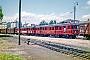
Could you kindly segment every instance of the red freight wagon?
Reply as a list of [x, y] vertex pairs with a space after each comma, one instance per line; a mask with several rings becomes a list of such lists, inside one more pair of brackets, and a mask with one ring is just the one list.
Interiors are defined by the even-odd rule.
[[90, 35], [90, 22], [89, 21], [85, 21], [87, 22], [82, 23], [78, 26], [80, 26], [80, 35], [82, 35], [86, 36]]

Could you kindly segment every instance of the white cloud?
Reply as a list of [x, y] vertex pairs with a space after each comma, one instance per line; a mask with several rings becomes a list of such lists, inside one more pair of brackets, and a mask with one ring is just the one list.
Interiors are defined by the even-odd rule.
[[90, 19], [90, 14], [86, 15], [84, 15], [83, 14], [82, 19], [87, 19], [85, 20]]
[[90, 0], [88, 0], [87, 4], [90, 5]]
[[59, 15], [62, 17], [69, 15], [69, 12], [67, 12]]
[[90, 6], [86, 6], [83, 8], [87, 9], [90, 8]]
[[87, 1], [87, 6], [86, 6], [82, 8], [89, 9], [90, 7], [90, 0]]
[[[51, 20], [57, 20], [57, 22], [59, 22], [66, 19], [67, 18], [62, 18], [65, 16], [69, 15], [69, 12], [68, 12], [61, 14], [57, 15], [54, 13], [53, 13], [49, 15], [37, 14], [31, 13], [24, 11], [21, 12], [21, 18], [22, 16], [21, 20], [22, 18], [22, 23], [26, 22], [25, 21], [29, 23], [33, 23], [37, 24], [41, 21], [44, 20], [48, 22]], [[13, 16], [4, 16], [3, 22], [4, 21], [8, 21], [6, 22], [11, 21], [15, 21], [16, 18], [18, 18], [18, 13]]]

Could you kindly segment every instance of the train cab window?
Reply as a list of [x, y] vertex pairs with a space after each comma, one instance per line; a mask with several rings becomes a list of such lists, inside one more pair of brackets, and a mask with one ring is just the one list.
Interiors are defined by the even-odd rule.
[[78, 29], [78, 26], [76, 25], [72, 25], [72, 29]]
[[59, 30], [61, 30], [62, 29], [60, 25]]
[[70, 29], [70, 26], [68, 26], [68, 29]]
[[56, 30], [58, 30], [58, 26], [56, 26]]
[[52, 27], [52, 30], [54, 30], [54, 27]]

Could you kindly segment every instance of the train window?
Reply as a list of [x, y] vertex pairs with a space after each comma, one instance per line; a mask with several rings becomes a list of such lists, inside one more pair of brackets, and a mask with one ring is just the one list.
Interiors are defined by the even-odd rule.
[[51, 27], [49, 27], [49, 30], [51, 30]]
[[58, 26], [56, 26], [56, 30], [58, 30]]
[[42, 30], [42, 27], [40, 27], [40, 30]]
[[46, 26], [45, 29], [46, 30], [47, 30]]
[[61, 30], [62, 29], [60, 25], [59, 30]]
[[52, 30], [54, 30], [54, 27], [52, 27]]
[[38, 29], [39, 31], [39, 28]]
[[70, 29], [70, 26], [68, 26], [68, 29]]
[[26, 30], [25, 28], [24, 31]]
[[78, 26], [76, 25], [72, 25], [72, 29], [78, 29]]
[[43, 29], [44, 31], [44, 26]]
[[36, 30], [38, 30], [37, 27]]
[[66, 28], [66, 26], [62, 26], [65, 28]]

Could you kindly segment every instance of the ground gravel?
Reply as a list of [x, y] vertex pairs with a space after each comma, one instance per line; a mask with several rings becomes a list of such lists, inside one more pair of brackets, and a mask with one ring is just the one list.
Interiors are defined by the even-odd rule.
[[[4, 37], [3, 39], [4, 39], [4, 41], [5, 41], [9, 43], [7, 45], [9, 44], [9, 46], [6, 46], [9, 47], [9, 48], [6, 48], [5, 49], [3, 48], [2, 51], [7, 52], [7, 53], [11, 53], [15, 55], [19, 55], [19, 56], [22, 56], [24, 60], [82, 60], [83, 59], [77, 58], [77, 57], [73, 57], [69, 55], [66, 55], [59, 52], [56, 52], [48, 49], [34, 44], [36, 44], [30, 43], [30, 45], [28, 45], [26, 43], [27, 38], [21, 38], [21, 45], [18, 45], [18, 37]], [[10, 48], [9, 46], [11, 46]], [[2, 48], [2, 47], [0, 47], [0, 48]], [[13, 45], [13, 44], [15, 44]], [[11, 44], [11, 45], [10, 45]], [[0, 45], [1, 46], [1, 45]], [[0, 50], [1, 50], [1, 49]]]

